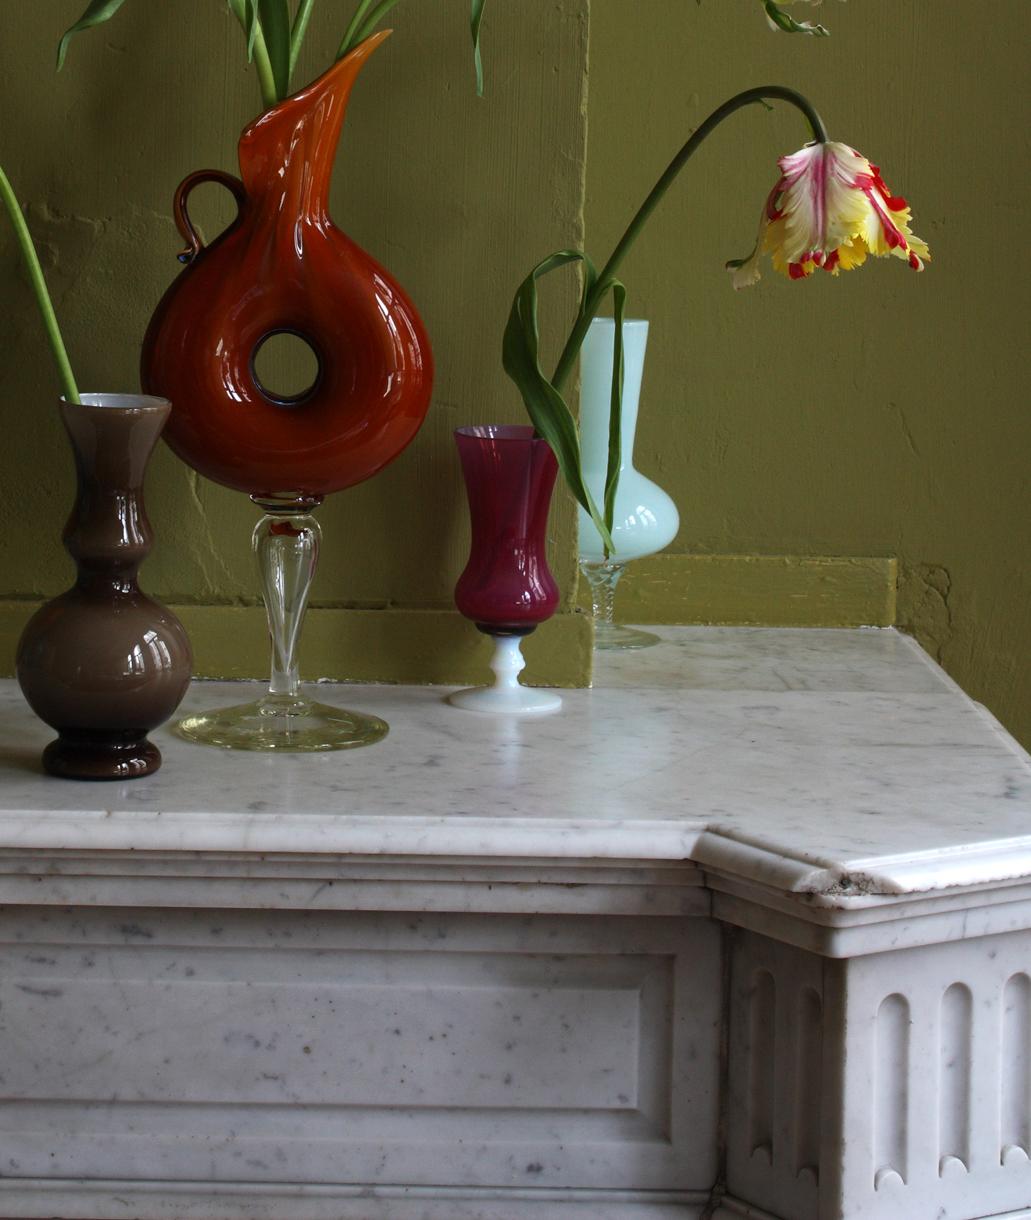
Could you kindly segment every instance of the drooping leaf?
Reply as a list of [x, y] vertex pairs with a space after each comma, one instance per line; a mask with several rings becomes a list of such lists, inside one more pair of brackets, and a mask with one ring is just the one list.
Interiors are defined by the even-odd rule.
[[60, 70], [63, 65], [71, 39], [75, 34], [104, 23], [114, 16], [123, 4], [125, 0], [91, 0], [81, 18], [65, 32], [59, 43], [57, 54], [57, 69]]
[[486, 0], [471, 0], [471, 32], [473, 45], [477, 95], [482, 97], [484, 90], [484, 78], [480, 42], [480, 29]]
[[291, 47], [291, 18], [289, 0], [257, 0], [257, 9], [260, 20], [261, 31], [267, 51], [277, 94], [281, 100], [289, 95]]
[[828, 36], [829, 32], [825, 27], [817, 23], [806, 21], [798, 21], [785, 11], [776, 0], [763, 0], [764, 8], [771, 26], [782, 31], [792, 33], [802, 33], [820, 37]]
[[614, 312], [614, 345], [610, 403], [608, 452], [604, 498], [605, 523], [610, 535], [613, 529], [615, 502], [621, 467], [621, 426], [624, 371], [624, 344], [623, 327], [625, 311], [626, 288], [620, 281], [614, 279], [606, 281], [604, 291], [612, 291]]
[[573, 495], [591, 517], [608, 551], [613, 549], [611, 534], [584, 480], [578, 430], [574, 419], [562, 395], [543, 372], [540, 364], [537, 281], [551, 272], [575, 262], [585, 263], [585, 256], [579, 251], [565, 250], [554, 253], [537, 265], [520, 285], [515, 296], [503, 340], [503, 367], [519, 391], [534, 428], [549, 444], [555, 454], [561, 472]]

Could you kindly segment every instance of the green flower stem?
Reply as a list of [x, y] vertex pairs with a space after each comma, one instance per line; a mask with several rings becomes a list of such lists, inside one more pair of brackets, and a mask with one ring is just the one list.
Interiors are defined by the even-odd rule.
[[[264, 107], [269, 110], [281, 100], [277, 91], [270, 59], [259, 20], [255, 33], [253, 51], [253, 57]], [[248, 35], [248, 24], [244, 0], [229, 0], [230, 7], [244, 33], [246, 39]]]
[[822, 120], [806, 98], [794, 90], [783, 86], [773, 85], [754, 88], [735, 95], [716, 109], [691, 136], [670, 163], [631, 221], [597, 279], [595, 288], [586, 296], [579, 316], [559, 359], [551, 383], [560, 390], [571, 374], [590, 325], [602, 303], [615, 273], [654, 210], [683, 168], [704, 140], [728, 117], [744, 106], [769, 99], [785, 101], [799, 109], [809, 122], [815, 142], [826, 143], [828, 136]]
[[361, 43], [375, 32], [380, 22], [384, 20], [400, 0], [381, 0], [366, 20], [355, 40], [356, 45]]
[[336, 56], [338, 60], [348, 53], [360, 40], [358, 36], [370, 10], [377, 0], [361, 0], [345, 32]]
[[57, 366], [63, 394], [67, 401], [77, 404], [80, 400], [78, 389], [36, 251], [21, 208], [5, 172], [0, 167], [0, 193], [11, 220], [20, 250], [30, 277], [31, 284]]
[[289, 63], [291, 77], [295, 69], [300, 50], [306, 34], [314, 6], [314, 0], [301, 0], [291, 30], [290, 58]]
[[263, 102], [266, 109], [270, 109], [284, 99], [279, 96], [276, 86], [271, 62], [260, 24], [256, 32], [254, 48], [254, 60]]

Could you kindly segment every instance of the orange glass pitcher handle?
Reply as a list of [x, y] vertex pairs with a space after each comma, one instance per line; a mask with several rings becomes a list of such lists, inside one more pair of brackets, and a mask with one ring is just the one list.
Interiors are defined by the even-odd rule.
[[191, 173], [179, 185], [174, 195], [173, 210], [176, 225], [180, 233], [187, 243], [186, 248], [177, 256], [180, 262], [188, 264], [194, 260], [204, 247], [203, 239], [192, 224], [187, 210], [187, 199], [190, 192], [197, 186], [205, 182], [215, 182], [223, 186], [232, 193], [241, 211], [246, 200], [246, 190], [241, 180], [233, 175], [222, 171], [205, 169]]

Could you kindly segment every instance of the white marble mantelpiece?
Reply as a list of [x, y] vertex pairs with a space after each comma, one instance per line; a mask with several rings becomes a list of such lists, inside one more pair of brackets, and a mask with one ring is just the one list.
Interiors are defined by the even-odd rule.
[[[133, 1220], [692, 1220], [749, 1216], [779, 1220], [966, 1220], [1031, 1216], [1031, 763], [1005, 731], [902, 634], [888, 630], [664, 628], [659, 648], [600, 658], [595, 689], [564, 692], [561, 714], [530, 721], [487, 720], [446, 706], [442, 689], [325, 685], [320, 697], [383, 716], [392, 728], [384, 743], [349, 753], [280, 757], [214, 751], [156, 732], [166, 763], [157, 776], [121, 785], [72, 784], [42, 776], [37, 755], [50, 736], [7, 682], [0, 698], [0, 1216]], [[195, 684], [191, 708], [242, 700], [241, 684]]]
[[[323, 686], [323, 697], [380, 715], [392, 726], [386, 741], [372, 748], [335, 754], [279, 757], [205, 750], [156, 732], [166, 765], [151, 779], [116, 785], [77, 785], [41, 776], [36, 757], [51, 733], [28, 713], [13, 682], [0, 690], [0, 848], [19, 850], [334, 854], [374, 856], [695, 861], [733, 876], [844, 904], [849, 898], [987, 884], [1031, 876], [1031, 762], [984, 709], [971, 701], [907, 638], [891, 630], [669, 628], [662, 648], [599, 659], [595, 689], [565, 692], [560, 715], [524, 721], [483, 718], [445, 706], [440, 688]], [[241, 699], [241, 684], [197, 683], [185, 706], [200, 709]]]

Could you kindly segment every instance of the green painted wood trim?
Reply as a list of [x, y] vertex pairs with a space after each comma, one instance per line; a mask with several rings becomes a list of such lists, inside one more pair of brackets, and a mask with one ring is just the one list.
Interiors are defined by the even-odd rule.
[[[490, 642], [456, 612], [441, 610], [312, 608], [306, 617], [301, 652], [302, 677], [371, 682], [461, 685], [482, 683], [489, 679]], [[195, 656], [196, 677], [233, 679], [267, 677], [267, 673], [255, 672], [254, 659], [267, 653], [267, 633], [263, 608], [258, 606], [179, 605], [173, 607], [190, 634]], [[592, 671], [593, 631], [589, 616], [575, 612], [556, 615], [525, 640], [524, 652], [528, 664], [522, 678], [528, 685], [543, 684], [567, 687], [589, 686]], [[13, 675], [16, 644], [23, 628], [40, 601], [0, 601], [0, 668], [5, 676]]]
[[[702, 555], [665, 553], [629, 562], [619, 585], [616, 602], [617, 622], [652, 624], [704, 624], [829, 627], [890, 626], [896, 622], [897, 561], [893, 558], [814, 557], [747, 555]], [[589, 609], [589, 589], [581, 577], [578, 590], [579, 605]]]

